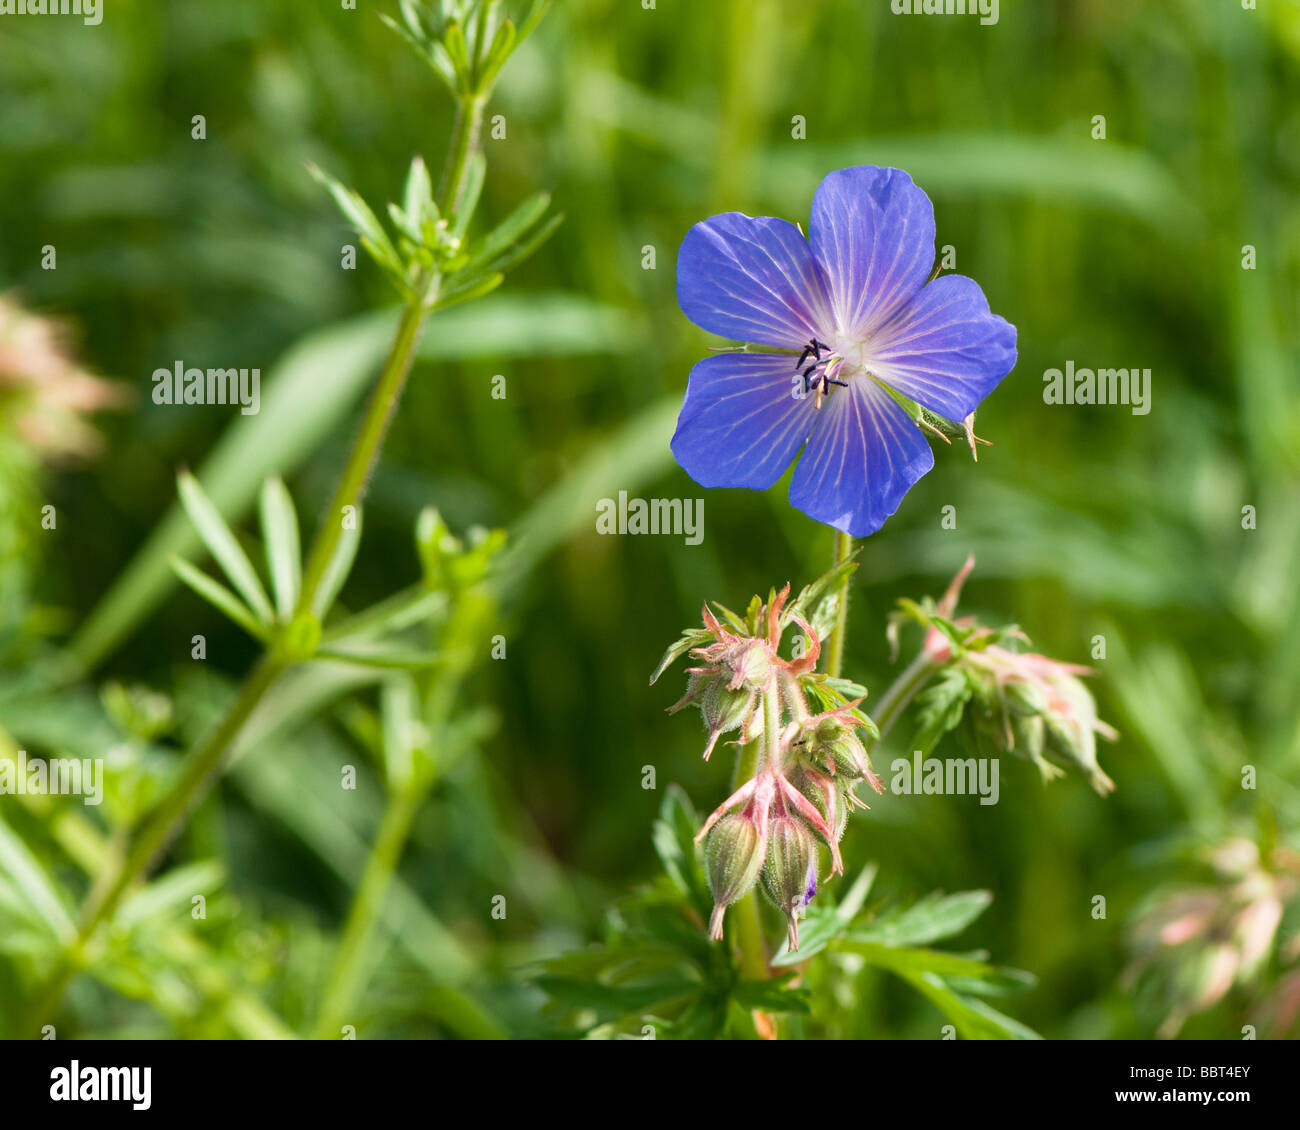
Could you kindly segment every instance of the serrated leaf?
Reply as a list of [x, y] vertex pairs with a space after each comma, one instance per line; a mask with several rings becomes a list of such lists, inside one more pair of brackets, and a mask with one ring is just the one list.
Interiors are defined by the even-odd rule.
[[733, 991], [733, 999], [745, 1009], [769, 1012], [792, 1012], [806, 1014], [811, 1014], [811, 997], [807, 990], [787, 987], [788, 977], [781, 979], [739, 981]]
[[933, 892], [908, 908], [880, 917], [876, 921], [855, 927], [845, 940], [857, 943], [904, 947], [922, 945], [956, 935], [983, 913], [992, 902], [992, 893], [983, 889], [944, 895], [940, 892]]
[[783, 623], [792, 622], [795, 613], [807, 620], [813, 620], [817, 613], [817, 608], [824, 594], [837, 591], [842, 581], [858, 569], [857, 557], [861, 551], [860, 545], [844, 561], [840, 562], [802, 589], [794, 601], [787, 605], [782, 616]]
[[697, 911], [706, 916], [711, 909], [712, 901], [703, 872], [699, 864], [694, 838], [700, 822], [684, 790], [674, 783], [668, 786], [652, 831], [654, 846], [665, 871], [676, 887], [689, 898]]
[[957, 668], [946, 668], [939, 673], [933, 684], [917, 697], [918, 730], [911, 747], [928, 754], [943, 735], [955, 729], [960, 723], [974, 692], [974, 688], [965, 672]]
[[712, 637], [708, 631], [703, 629], [688, 629], [678, 640], [668, 647], [650, 678], [650, 685], [654, 684], [663, 673], [672, 663], [695, 647], [704, 646]]

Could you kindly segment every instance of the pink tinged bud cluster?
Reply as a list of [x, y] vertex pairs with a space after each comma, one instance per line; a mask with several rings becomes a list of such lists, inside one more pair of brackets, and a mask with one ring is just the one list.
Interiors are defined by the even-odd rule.
[[[738, 730], [742, 744], [763, 739], [764, 751], [753, 777], [741, 785], [706, 821], [696, 840], [705, 840], [706, 870], [715, 902], [709, 936], [721, 939], [726, 907], [745, 895], [761, 877], [761, 889], [788, 916], [790, 948], [798, 946], [798, 921], [818, 888], [819, 842], [828, 849], [832, 874], [844, 873], [838, 844], [851, 808], [863, 804], [850, 787], [863, 778], [879, 792], [883, 787], [873, 771], [858, 731], [864, 724], [854, 701], [817, 714], [808, 707], [808, 683], [822, 679], [814, 673], [821, 650], [817, 632], [795, 612], [784, 612], [789, 593], [788, 585], [755, 616], [766, 632], [748, 635], [725, 625], [706, 607], [702, 615], [708, 640], [690, 651], [700, 664], [689, 669], [688, 693], [669, 710], [698, 704], [709, 736], [704, 755], [707, 760], [721, 734]], [[806, 653], [789, 659], [780, 656], [781, 633], [793, 623], [809, 641]], [[776, 719], [776, 731], [768, 733], [766, 719]]]
[[100, 436], [85, 419], [97, 411], [119, 407], [126, 402], [123, 390], [79, 367], [66, 343], [67, 334], [60, 323], [31, 314], [7, 294], [0, 297], [0, 427], [11, 420], [19, 440], [44, 461], [55, 462], [94, 455], [102, 445]]
[[[1280, 928], [1288, 908], [1300, 905], [1300, 858], [1285, 848], [1276, 848], [1267, 860], [1252, 842], [1237, 838], [1218, 845], [1206, 857], [1215, 878], [1213, 883], [1160, 893], [1134, 923], [1131, 941], [1136, 954], [1124, 980], [1131, 988], [1141, 976], [1152, 974], [1165, 983], [1169, 1011], [1159, 1033], [1165, 1039], [1175, 1036], [1188, 1017], [1216, 1006], [1234, 986], [1245, 987], [1257, 981], [1278, 945]], [[1300, 974], [1296, 975], [1296, 987], [1300, 989]]]
[[[950, 622], [953, 628], [964, 634], [965, 647], [956, 649], [948, 635], [937, 627], [928, 627], [922, 650], [931, 665], [961, 668], [971, 676], [980, 709], [974, 711], [977, 726], [994, 746], [1032, 761], [1047, 780], [1062, 774], [1061, 766], [1081, 769], [1099, 795], [1107, 795], [1116, 787], [1097, 762], [1096, 737], [1116, 741], [1120, 734], [1097, 716], [1095, 700], [1080, 678], [1094, 673], [1089, 667], [1057, 661], [1041, 654], [1016, 652], [991, 641], [998, 637], [992, 629], [980, 626], [973, 616], [953, 618], [962, 588], [974, 565], [974, 557], [968, 558], [934, 608], [934, 615]], [[1024, 635], [1015, 629], [1002, 634], [1024, 641]]]

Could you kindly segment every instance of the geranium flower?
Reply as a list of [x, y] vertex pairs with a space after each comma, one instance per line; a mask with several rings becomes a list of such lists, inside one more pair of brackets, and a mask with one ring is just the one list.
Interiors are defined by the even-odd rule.
[[728, 212], [695, 225], [684, 239], [678, 258], [678, 301], [687, 318], [709, 332], [783, 352], [724, 352], [695, 364], [671, 447], [680, 465], [703, 487], [770, 488], [807, 442], [791, 484], [790, 501], [812, 517], [857, 537], [873, 533], [895, 512], [907, 490], [933, 466], [933, 456], [911, 401], [950, 421], [963, 422], [1015, 364], [1016, 330], [993, 313], [975, 281], [957, 274], [933, 278], [935, 226], [931, 201], [902, 170], [862, 166], [833, 172], [823, 180], [814, 197], [808, 238], [788, 221]]

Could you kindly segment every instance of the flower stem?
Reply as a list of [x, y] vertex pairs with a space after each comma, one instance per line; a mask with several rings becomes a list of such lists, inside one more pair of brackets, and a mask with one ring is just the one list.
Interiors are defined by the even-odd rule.
[[406, 843], [421, 793], [418, 789], [407, 787], [390, 795], [360, 885], [349, 914], [314, 1030], [316, 1039], [338, 1039], [361, 982], [369, 944]]
[[882, 740], [915, 696], [925, 686], [937, 668], [922, 649], [888, 688], [870, 713], [878, 728]]
[[[746, 979], [761, 980], [770, 976], [756, 890], [751, 890], [738, 901], [731, 910], [736, 928], [734, 941], [741, 972]], [[758, 769], [761, 748], [766, 739], [760, 738], [743, 747], [737, 760], [736, 777], [738, 783], [746, 781], [753, 777]]]
[[[834, 678], [841, 676], [847, 632], [849, 597], [849, 575], [841, 581], [837, 594], [836, 620], [828, 644], [827, 673]], [[852, 537], [848, 534], [837, 530], [833, 556], [833, 568], [846, 561], [852, 552]]]

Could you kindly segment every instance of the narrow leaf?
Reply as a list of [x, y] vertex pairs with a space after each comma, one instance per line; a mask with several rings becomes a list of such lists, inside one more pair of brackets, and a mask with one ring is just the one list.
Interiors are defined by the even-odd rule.
[[178, 488], [181, 503], [207, 548], [246, 603], [263, 623], [273, 623], [274, 614], [265, 592], [250, 561], [238, 543], [234, 535], [195, 477], [189, 471], [182, 471], [178, 478]]

